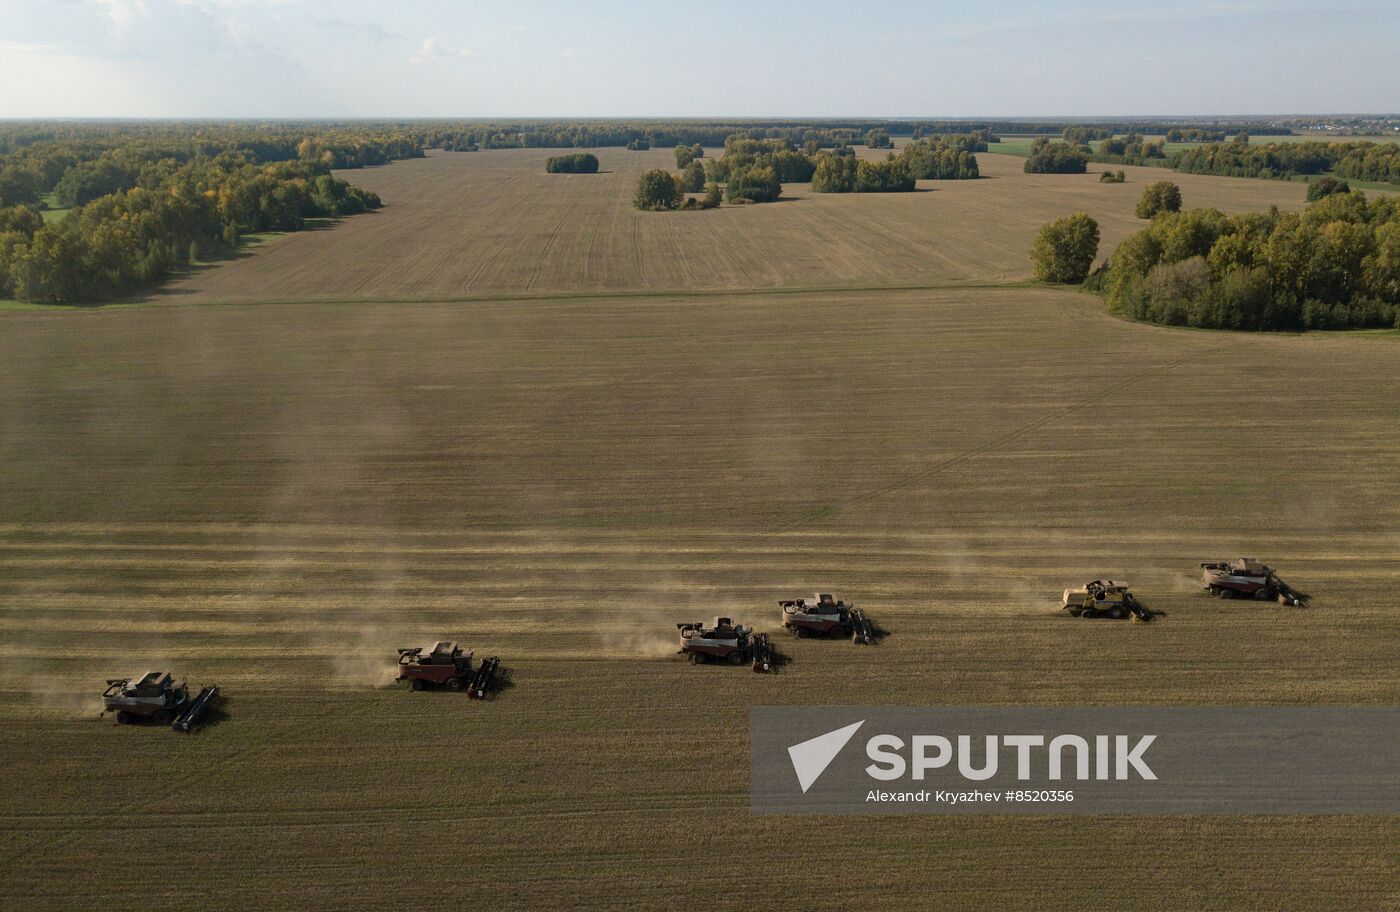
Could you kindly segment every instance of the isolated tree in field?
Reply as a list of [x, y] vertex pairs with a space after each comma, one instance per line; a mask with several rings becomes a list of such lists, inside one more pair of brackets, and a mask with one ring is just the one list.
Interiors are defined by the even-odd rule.
[[705, 188], [706, 180], [706, 175], [704, 167], [700, 162], [692, 159], [683, 168], [680, 179], [683, 190], [687, 192], [700, 192]]
[[674, 150], [674, 154], [676, 162], [678, 168], [683, 169], [692, 162], [695, 157], [691, 148], [684, 145], [677, 145]]
[[1150, 219], [1160, 212], [1175, 212], [1180, 211], [1182, 203], [1181, 193], [1177, 185], [1169, 181], [1160, 181], [1148, 186], [1145, 190], [1136, 208], [1137, 218]]
[[629, 142], [626, 147], [629, 151], [642, 151], [650, 149], [650, 144], [649, 140], [642, 138], [636, 138]]
[[676, 209], [681, 203], [683, 196], [679, 183], [669, 172], [659, 169], [653, 169], [643, 174], [640, 178], [634, 204], [639, 209], [653, 211]]
[[1098, 250], [1099, 230], [1097, 222], [1085, 213], [1080, 212], [1050, 223], [1042, 227], [1030, 250], [1030, 255], [1035, 267], [1036, 278], [1040, 281], [1062, 283], [1079, 283], [1087, 277]]
[[892, 142], [887, 131], [882, 129], [871, 129], [866, 136], [865, 143], [868, 148], [875, 149], [881, 149], [892, 148]]
[[705, 190], [705, 196], [701, 203], [701, 209], [710, 209], [717, 208], [721, 205], [722, 199], [722, 193], [719, 183], [711, 181], [707, 184]]
[[704, 150], [703, 145], [697, 142], [691, 146], [691, 154], [694, 159], [700, 159], [704, 158]]
[[1120, 170], [1114, 172], [1106, 171], [1101, 173], [1100, 178], [1100, 183], [1124, 183], [1126, 179], [1124, 171]]
[[1308, 187], [1306, 199], [1310, 202], [1314, 202], [1330, 195], [1350, 192], [1349, 182], [1330, 176], [1322, 176], [1310, 182]]

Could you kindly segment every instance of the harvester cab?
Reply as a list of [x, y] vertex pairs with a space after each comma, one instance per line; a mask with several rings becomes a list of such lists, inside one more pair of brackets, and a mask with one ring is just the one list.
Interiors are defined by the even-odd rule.
[[750, 661], [755, 672], [767, 672], [772, 670], [773, 657], [768, 635], [734, 623], [731, 618], [717, 616], [710, 625], [698, 622], [677, 624], [680, 636], [678, 653], [688, 655], [692, 663], [701, 664], [711, 661], [740, 665]]
[[1078, 589], [1065, 589], [1062, 598], [1062, 607], [1073, 616], [1089, 619], [1105, 616], [1116, 620], [1131, 616], [1135, 623], [1151, 621], [1152, 615], [1134, 596], [1127, 585], [1108, 580], [1095, 580]]
[[408, 680], [412, 689], [416, 691], [440, 688], [455, 692], [465, 689], [472, 699], [485, 699], [490, 684], [499, 666], [499, 659], [493, 656], [484, 660], [473, 669], [473, 653], [465, 650], [454, 641], [438, 641], [424, 646], [398, 649], [400, 672], [397, 680]]
[[1201, 563], [1203, 588], [1221, 599], [1250, 598], [1261, 601], [1276, 600], [1282, 604], [1295, 607], [1305, 605], [1305, 597], [1280, 579], [1271, 567], [1246, 557], [1231, 561]]
[[853, 604], [849, 605], [827, 593], [819, 593], [811, 600], [803, 598], [779, 600], [781, 622], [783, 627], [798, 637], [821, 635], [832, 637], [851, 637], [855, 644], [870, 644], [874, 634], [873, 625], [866, 615]]
[[188, 733], [204, 718], [218, 698], [218, 687], [203, 687], [192, 699], [186, 682], [176, 682], [170, 673], [162, 671], [152, 671], [133, 678], [107, 679], [107, 687], [103, 694], [104, 712], [115, 712], [118, 724], [126, 724], [146, 720], [169, 725], [177, 732]]

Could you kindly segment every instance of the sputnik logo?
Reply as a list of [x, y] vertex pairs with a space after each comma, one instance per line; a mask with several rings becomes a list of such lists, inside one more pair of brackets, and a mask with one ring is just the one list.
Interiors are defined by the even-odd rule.
[[791, 746], [787, 749], [802, 791], [805, 794], [821, 775], [863, 724], [865, 720], [857, 722]]

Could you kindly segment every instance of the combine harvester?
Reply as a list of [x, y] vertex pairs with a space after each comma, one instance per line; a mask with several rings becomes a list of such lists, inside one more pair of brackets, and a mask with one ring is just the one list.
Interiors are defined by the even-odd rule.
[[1302, 608], [1306, 602], [1306, 597], [1283, 582], [1271, 568], [1260, 562], [1247, 558], [1241, 558], [1233, 561], [1201, 563], [1203, 588], [1221, 599], [1250, 598], [1260, 601], [1276, 600], [1283, 605]]
[[818, 593], [812, 601], [802, 598], [778, 601], [781, 611], [780, 620], [783, 626], [799, 638], [817, 635], [840, 638], [850, 636], [855, 644], [869, 644], [873, 641], [874, 631], [873, 625], [863, 611], [828, 594]]
[[1135, 623], [1149, 622], [1153, 614], [1135, 598], [1126, 584], [1120, 584], [1110, 580], [1095, 580], [1078, 589], [1065, 589], [1062, 598], [1062, 607], [1073, 616], [1088, 619], [1104, 616], [1114, 619], [1122, 619], [1130, 615]]
[[473, 653], [464, 651], [455, 641], [439, 641], [426, 646], [398, 649], [400, 672], [397, 680], [408, 680], [412, 690], [441, 689], [456, 692], [465, 689], [472, 699], [485, 699], [490, 684], [499, 667], [499, 659], [493, 656], [484, 660], [474, 669], [472, 665]]
[[737, 665], [751, 661], [754, 672], [768, 672], [772, 670], [773, 652], [767, 634], [755, 633], [749, 628], [734, 624], [731, 618], [717, 616], [709, 627], [701, 623], [679, 623], [680, 641], [679, 653], [688, 655], [692, 664], [703, 664], [712, 660]]
[[103, 692], [104, 712], [115, 712], [117, 724], [128, 724], [140, 721], [153, 721], [159, 724], [169, 724], [174, 732], [189, 733], [205, 717], [218, 698], [219, 690], [214, 686], [204, 687], [191, 699], [186, 682], [175, 683], [168, 672], [152, 671], [135, 678], [107, 679], [107, 689]]

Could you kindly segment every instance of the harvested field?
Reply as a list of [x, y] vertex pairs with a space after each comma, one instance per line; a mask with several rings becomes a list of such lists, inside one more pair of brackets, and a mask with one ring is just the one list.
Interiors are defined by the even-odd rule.
[[[1400, 583], [1400, 413], [1395, 334], [1234, 335], [1173, 331], [1112, 320], [1093, 297], [1048, 289], [964, 289], [387, 304], [183, 306], [0, 314], [0, 614], [1, 908], [383, 908], [434, 885], [455, 903], [492, 908], [650, 909], [693, 902], [696, 870], [720, 858], [778, 902], [810, 909], [1384, 909], [1400, 902], [1400, 825], [1392, 818], [751, 818], [745, 809], [747, 706], [816, 702], [1050, 704], [1393, 704], [1400, 700], [1400, 653], [1393, 594]], [[489, 288], [539, 292], [575, 273], [628, 288], [664, 287], [712, 248], [770, 270], [745, 280], [818, 284], [838, 269], [815, 254], [800, 270], [723, 232], [667, 261], [658, 234], [597, 231], [600, 245], [638, 236], [648, 256], [610, 273], [565, 235], [582, 213], [557, 212], [550, 256], [465, 260], [448, 251], [507, 248], [478, 209], [449, 218], [426, 182], [417, 201], [282, 242], [185, 283], [192, 304], [224, 285], [285, 295], [471, 295]], [[836, 226], [813, 234], [824, 251], [901, 211], [965, 193], [967, 248], [947, 238], [938, 264], [890, 241], [872, 268], [851, 259], [841, 281], [869, 281], [881, 265], [902, 276], [1019, 275], [1026, 237], [1003, 241], [1068, 199], [1122, 191], [1127, 213], [1137, 189], [1044, 177], [984, 211], [973, 200], [1013, 175], [904, 197], [832, 198], [712, 214], [801, 223], [806, 205]], [[779, 675], [687, 666], [668, 654], [675, 623], [723, 612], [775, 627], [775, 598], [821, 586], [854, 598], [894, 633], [878, 647], [782, 641], [793, 661]], [[191, 737], [94, 721], [91, 700], [104, 677], [159, 665], [226, 689], [229, 717]], [[375, 686], [394, 647], [446, 635], [503, 658], [514, 685], [487, 704]], [[1195, 587], [1196, 561], [1248, 553], [1268, 560], [1317, 601], [1308, 611], [1209, 600]], [[1103, 575], [1128, 578], [1163, 619], [1148, 626], [1074, 621], [1054, 610], [1062, 586]], [[465, 186], [498, 160], [482, 152], [362, 173], [379, 180], [444, 168]], [[376, 237], [416, 237], [424, 257], [365, 264]], [[169, 871], [133, 877], [114, 864], [136, 845], [156, 846]], [[837, 845], [846, 860], [815, 871], [791, 859], [806, 845]], [[845, 236], [835, 204], [886, 213]], [[514, 193], [537, 194], [543, 167], [519, 165]], [[707, 214], [657, 215], [657, 225], [702, 225]], [[753, 897], [724, 893], [706, 905], [747, 909]], [[311, 276], [291, 268], [320, 243]], [[1258, 195], [1300, 188], [1243, 181]]]
[[[905, 194], [813, 194], [806, 184], [785, 185], [785, 202], [701, 212], [656, 213], [635, 211], [630, 202], [641, 171], [675, 164], [670, 150], [599, 149], [600, 175], [545, 174], [545, 161], [554, 149], [447, 153], [344, 174], [355, 183], [380, 194], [387, 206], [379, 212], [347, 219], [332, 230], [291, 234], [232, 264], [203, 270], [168, 285], [155, 299], [186, 301], [425, 300], [496, 295], [918, 285], [1018, 281], [1029, 277], [1028, 246], [1041, 224], [1080, 209], [1100, 220], [1104, 254], [1143, 224], [1133, 213], [1144, 184], [1165, 178], [1161, 168], [1129, 168], [1126, 185], [1099, 184], [1096, 165], [1088, 175], [1025, 175], [1019, 157], [995, 154], [979, 155], [983, 181], [921, 181], [920, 192]], [[1304, 206], [1305, 187], [1283, 182], [1176, 174], [1187, 207], [1210, 205], [1232, 212]]]

